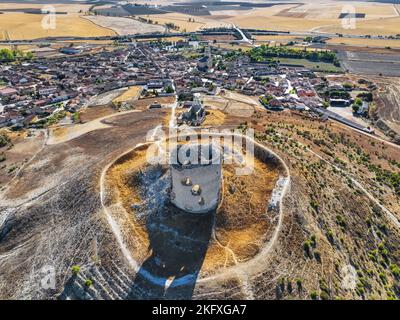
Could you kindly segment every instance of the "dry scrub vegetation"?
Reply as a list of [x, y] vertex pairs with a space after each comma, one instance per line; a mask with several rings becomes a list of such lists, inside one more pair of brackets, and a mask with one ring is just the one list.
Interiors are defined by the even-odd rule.
[[[400, 215], [398, 185], [392, 183], [399, 172], [399, 164], [400, 150], [354, 132], [335, 123], [326, 123], [309, 119], [299, 114], [285, 112], [280, 114], [272, 113], [241, 125], [254, 127], [257, 131], [257, 139], [274, 147], [289, 163], [292, 176], [291, 196], [287, 198], [285, 225], [273, 261], [261, 276], [254, 278], [256, 295], [263, 298], [294, 298], [331, 299], [344, 298], [391, 299], [399, 296], [398, 278], [399, 274], [398, 238], [399, 234], [399, 227], [374, 199], [378, 201], [398, 219]], [[274, 284], [273, 289], [264, 291], [268, 284]], [[367, 196], [357, 183], [361, 184], [371, 197]]]

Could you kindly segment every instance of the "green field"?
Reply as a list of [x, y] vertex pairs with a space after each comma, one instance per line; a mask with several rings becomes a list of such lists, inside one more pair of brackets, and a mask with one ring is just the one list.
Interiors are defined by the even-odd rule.
[[319, 61], [319, 62], [310, 61], [306, 59], [300, 59], [282, 58], [278, 58], [280, 59], [274, 58], [277, 60], [279, 60], [281, 64], [296, 65], [302, 66], [309, 69], [313, 71], [330, 72], [343, 72], [342, 68], [338, 67], [331, 63], [323, 62]]

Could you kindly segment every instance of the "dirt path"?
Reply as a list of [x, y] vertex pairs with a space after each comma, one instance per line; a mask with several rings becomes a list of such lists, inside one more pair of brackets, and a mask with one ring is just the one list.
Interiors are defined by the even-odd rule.
[[398, 17], [399, 15], [400, 17], [400, 5], [394, 4], [393, 3], [393, 7]]
[[18, 169], [12, 179], [5, 185], [3, 190], [0, 194], [1, 195], [5, 195], [8, 190], [10, 186], [15, 180], [15, 179], [19, 177], [21, 172], [31, 163], [33, 162], [38, 155], [39, 154], [42, 152], [46, 145], [49, 138], [49, 134], [48, 134], [47, 130], [43, 130], [40, 132], [43, 132], [44, 136], [43, 142], [41, 148], [26, 162]]
[[314, 155], [340, 172], [344, 174], [360, 189], [363, 193], [381, 209], [394, 224], [397, 228], [400, 228], [400, 222], [395, 215], [380, 203], [378, 199], [377, 199], [363, 187], [361, 183], [356, 180], [352, 177], [348, 175], [348, 173], [324, 158], [320, 155], [310, 149], [307, 148], [306, 150]]
[[378, 109], [376, 111], [377, 116], [385, 122], [392, 130], [396, 132], [400, 132], [400, 80], [396, 79], [381, 83], [382, 89], [380, 92], [380, 101]]
[[[259, 143], [253, 139], [242, 135], [235, 135], [236, 137], [246, 139], [251, 142], [257, 147], [265, 150], [278, 159], [283, 165], [285, 173], [284, 181], [279, 200], [279, 212], [278, 221], [273, 234], [268, 243], [263, 247], [258, 255], [252, 259], [242, 263], [238, 263], [215, 275], [203, 278], [197, 280], [197, 283], [202, 283], [230, 277], [239, 277], [244, 285], [243, 290], [246, 294], [246, 296], [251, 297], [252, 293], [247, 281], [249, 274], [257, 273], [262, 271], [266, 264], [269, 256], [276, 244], [282, 227], [284, 214], [283, 205], [283, 201], [289, 189], [291, 179], [290, 172], [288, 167], [281, 157], [264, 145]], [[113, 162], [111, 162], [102, 170], [100, 180], [100, 196], [103, 212], [110, 227], [125, 258], [129, 265], [135, 272], [139, 271], [140, 267], [138, 263], [133, 257], [130, 252], [127, 245], [123, 239], [122, 232], [118, 223], [112, 216], [106, 202], [106, 196], [105, 177], [108, 170]], [[144, 275], [153, 283], [162, 283], [162, 279], [157, 278], [149, 273]], [[117, 159], [124, 155], [129, 153], [136, 148], [145, 145], [144, 143], [136, 146], [116, 158]], [[223, 134], [213, 133], [209, 135], [221, 137]], [[174, 280], [183, 283], [186, 279], [176, 279]]]

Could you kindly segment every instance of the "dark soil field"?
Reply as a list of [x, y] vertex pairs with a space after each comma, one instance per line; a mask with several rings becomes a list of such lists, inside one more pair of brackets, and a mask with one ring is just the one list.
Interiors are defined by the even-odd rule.
[[339, 57], [341, 61], [342, 67], [350, 72], [358, 74], [376, 75], [391, 76], [400, 76], [400, 56], [398, 55], [380, 54], [363, 52], [345, 51], [339, 51]]

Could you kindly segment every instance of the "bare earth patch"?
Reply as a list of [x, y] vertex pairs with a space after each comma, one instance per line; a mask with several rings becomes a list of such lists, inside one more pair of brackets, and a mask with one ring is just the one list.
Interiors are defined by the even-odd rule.
[[4, 40], [8, 37], [12, 40], [18, 40], [33, 39], [45, 37], [68, 36], [111, 36], [116, 34], [113, 31], [103, 28], [76, 14], [57, 15], [56, 24], [56, 28], [47, 30], [42, 28], [42, 21], [45, 17], [45, 15], [37, 14], [30, 14], [11, 13], [7, 14], [1, 14], [0, 25], [0, 40]]
[[97, 25], [106, 28], [111, 29], [119, 35], [140, 34], [147, 33], [164, 32], [165, 28], [161, 25], [157, 25], [147, 24], [131, 18], [117, 17], [111, 17], [101, 16], [86, 16], [84, 17]]

